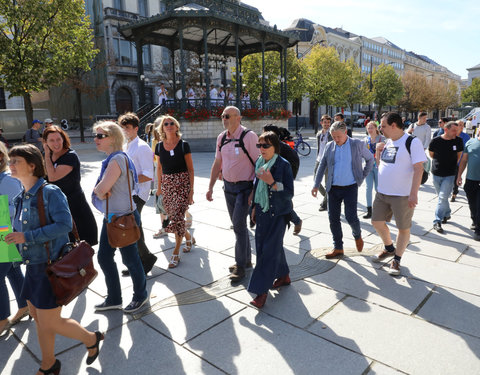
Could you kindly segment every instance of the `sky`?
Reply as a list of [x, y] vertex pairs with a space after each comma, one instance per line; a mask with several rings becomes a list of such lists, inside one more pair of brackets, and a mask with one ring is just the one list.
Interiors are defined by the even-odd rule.
[[427, 56], [463, 78], [468, 76], [467, 68], [480, 64], [480, 0], [474, 0], [366, 0], [330, 0], [242, 0], [243, 3], [256, 7], [271, 26], [275, 25], [282, 30], [290, 26], [296, 18], [305, 18], [315, 23], [333, 28], [340, 27], [347, 31], [370, 38], [382, 36], [403, 49]]

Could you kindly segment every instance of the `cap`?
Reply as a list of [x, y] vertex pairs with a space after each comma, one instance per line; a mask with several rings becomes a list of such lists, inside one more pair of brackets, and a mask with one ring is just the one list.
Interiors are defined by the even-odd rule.
[[36, 123], [43, 124], [42, 122], [37, 119], [35, 119], [32, 121], [32, 125]]
[[53, 120], [50, 118], [48, 118], [43, 121], [46, 123], [53, 123]]

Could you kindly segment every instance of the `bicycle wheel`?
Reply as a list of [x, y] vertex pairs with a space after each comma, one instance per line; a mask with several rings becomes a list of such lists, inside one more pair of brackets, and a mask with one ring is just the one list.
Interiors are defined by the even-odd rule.
[[301, 155], [302, 156], [307, 156], [310, 154], [311, 150], [311, 148], [309, 144], [303, 141], [299, 142], [296, 148], [297, 153]]

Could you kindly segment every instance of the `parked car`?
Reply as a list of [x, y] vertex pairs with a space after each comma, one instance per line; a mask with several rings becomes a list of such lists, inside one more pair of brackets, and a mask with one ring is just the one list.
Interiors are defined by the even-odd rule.
[[431, 127], [438, 127], [438, 120], [436, 119], [431, 118], [427, 118], [427, 124]]
[[363, 127], [366, 119], [364, 118], [360, 118], [358, 119], [354, 122], [354, 126], [359, 127]]

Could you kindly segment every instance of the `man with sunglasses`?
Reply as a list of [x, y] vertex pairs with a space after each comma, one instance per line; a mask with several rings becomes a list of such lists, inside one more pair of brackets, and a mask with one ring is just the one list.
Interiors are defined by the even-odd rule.
[[[129, 112], [119, 117], [118, 123], [122, 128], [127, 139], [127, 143], [124, 147], [124, 150], [134, 163], [138, 178], [139, 184], [138, 194], [133, 195], [133, 199], [137, 207], [138, 212], [141, 217], [142, 209], [149, 197], [151, 182], [154, 176], [153, 165], [153, 152], [148, 144], [138, 137], [139, 123], [139, 117], [134, 113]], [[140, 224], [140, 228], [141, 236], [137, 243], [139, 254], [146, 274], [151, 271], [157, 259], [155, 255], [150, 252], [145, 243], [142, 225]], [[128, 269], [121, 272], [125, 276], [129, 276]]]
[[[345, 207], [345, 217], [352, 230], [355, 241], [357, 251], [362, 252], [364, 243], [361, 234], [360, 224], [357, 213], [358, 188], [373, 168], [374, 160], [372, 153], [365, 147], [365, 143], [361, 140], [350, 138], [347, 134], [347, 125], [343, 122], [337, 121], [329, 128], [333, 141], [327, 143], [316, 174], [314, 186], [311, 193], [316, 198], [325, 170], [327, 174], [326, 190], [328, 194], [328, 212], [330, 227], [334, 244], [334, 250], [326, 255], [327, 259], [343, 256], [343, 236], [340, 218], [342, 201]], [[362, 168], [362, 158], [367, 163]]]
[[[233, 226], [236, 239], [235, 248], [235, 259], [236, 263], [229, 268], [231, 274], [229, 278], [233, 281], [241, 281], [245, 275], [245, 268], [252, 268], [251, 257], [251, 248], [249, 235], [247, 227], [247, 220], [250, 196], [253, 188], [254, 170], [254, 161], [259, 157], [259, 150], [256, 146], [258, 140], [258, 136], [241, 125], [241, 115], [239, 109], [233, 106], [227, 106], [222, 113], [222, 120], [225, 130], [217, 138], [215, 159], [212, 166], [209, 186], [206, 196], [207, 201], [212, 201], [213, 188], [221, 171], [223, 176], [224, 186], [224, 192], [228, 210]], [[239, 143], [243, 141], [243, 148]]]

